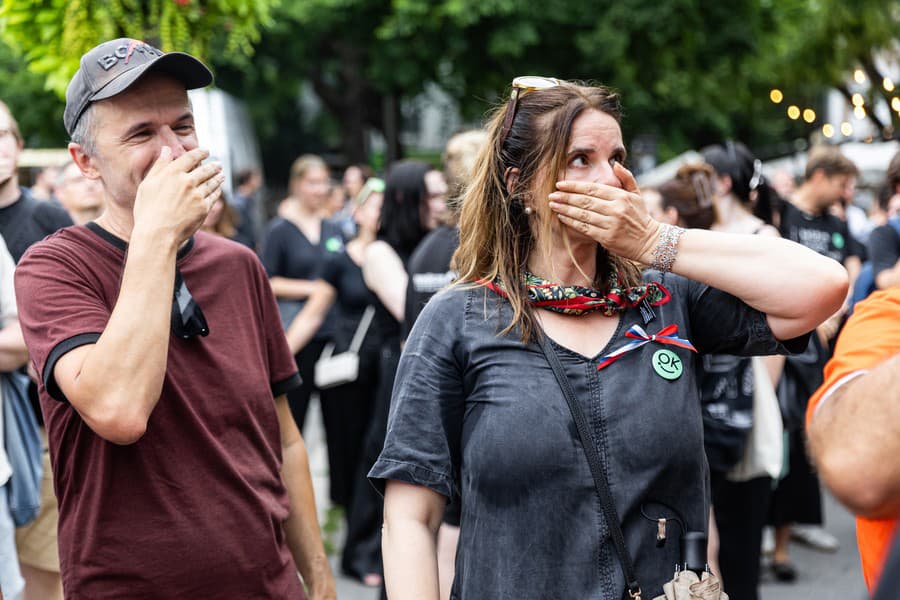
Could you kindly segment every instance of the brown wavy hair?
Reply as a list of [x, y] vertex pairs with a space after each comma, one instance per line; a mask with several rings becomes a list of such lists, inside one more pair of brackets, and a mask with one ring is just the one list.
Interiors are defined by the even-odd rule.
[[715, 171], [710, 165], [698, 163], [681, 165], [674, 178], [666, 182], [658, 188], [663, 209], [673, 208], [677, 211], [683, 226], [690, 228], [710, 229], [717, 219], [714, 197], [714, 183]]
[[[460, 217], [460, 245], [454, 256], [454, 266], [458, 273], [458, 284], [478, 285], [497, 279], [502, 282], [513, 311], [512, 321], [501, 333], [506, 333], [518, 327], [523, 343], [532, 340], [538, 328], [524, 282], [524, 275], [531, 253], [539, 250], [549, 256], [555, 219], [545, 198], [554, 190], [558, 175], [565, 170], [567, 147], [575, 119], [586, 110], [598, 110], [621, 122], [621, 110], [618, 96], [608, 88], [577, 82], [563, 82], [558, 86], [521, 93], [518, 100], [518, 108], [506, 138], [501, 140], [503, 122], [509, 106], [505, 104], [495, 109], [486, 128], [488, 137], [477, 158], [471, 182], [462, 199]], [[640, 282], [640, 269], [635, 263], [610, 254], [598, 243], [596, 273], [593, 284], [596, 289], [604, 290], [610, 272], [617, 272], [623, 285], [635, 285]], [[512, 168], [520, 169], [511, 193], [507, 189], [506, 174]], [[525, 212], [526, 204], [533, 208], [532, 219]], [[564, 237], [571, 259], [575, 261], [568, 244], [568, 238]]]

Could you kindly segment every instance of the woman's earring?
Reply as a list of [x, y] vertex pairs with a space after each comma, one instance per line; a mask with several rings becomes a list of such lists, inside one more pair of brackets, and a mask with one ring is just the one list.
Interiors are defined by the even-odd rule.
[[530, 216], [533, 212], [533, 210], [531, 207], [527, 206], [526, 206], [524, 210], [524, 212], [525, 214]]

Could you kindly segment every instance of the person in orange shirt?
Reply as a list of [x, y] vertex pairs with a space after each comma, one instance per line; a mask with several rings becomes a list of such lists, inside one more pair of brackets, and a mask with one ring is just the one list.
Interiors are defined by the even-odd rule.
[[900, 463], [896, 460], [900, 447], [900, 286], [872, 294], [867, 300], [858, 304], [839, 337], [833, 357], [825, 367], [825, 381], [809, 401], [807, 419], [810, 450], [822, 478], [837, 498], [857, 515], [857, 538], [865, 581], [870, 591], [875, 589], [900, 516]]

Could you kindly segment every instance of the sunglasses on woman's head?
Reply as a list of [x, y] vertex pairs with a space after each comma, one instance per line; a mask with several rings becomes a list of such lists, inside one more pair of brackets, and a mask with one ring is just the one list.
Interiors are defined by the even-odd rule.
[[564, 83], [560, 80], [555, 78], [536, 76], [521, 76], [515, 78], [512, 83], [512, 90], [501, 131], [501, 146], [505, 142], [511, 128], [515, 115], [517, 111], [518, 99], [521, 94], [531, 91], [550, 88], [558, 86]]

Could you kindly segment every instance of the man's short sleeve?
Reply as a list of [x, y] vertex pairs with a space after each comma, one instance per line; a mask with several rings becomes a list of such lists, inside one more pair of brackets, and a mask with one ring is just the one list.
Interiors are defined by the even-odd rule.
[[458, 493], [459, 458], [464, 406], [464, 390], [463, 371], [459, 355], [462, 336], [465, 292], [456, 290], [440, 294], [427, 306], [413, 328], [405, 346], [396, 375], [384, 448], [368, 476], [383, 494], [386, 480], [397, 480], [428, 488], [445, 496], [449, 499]]
[[80, 346], [96, 343], [105, 328], [112, 309], [102, 298], [102, 291], [91, 286], [59, 243], [45, 243], [35, 246], [24, 256], [16, 269], [15, 284], [21, 326], [33, 365], [49, 395], [59, 401], [67, 401], [53, 378], [53, 369], [57, 361], [66, 353]]
[[895, 287], [888, 290], [876, 292], [863, 301], [855, 305], [854, 312], [842, 330], [838, 338], [833, 356], [826, 366], [824, 373], [825, 381], [809, 400], [807, 411], [807, 423], [811, 420], [823, 399], [855, 374], [867, 371], [887, 359], [900, 352], [900, 288]]

